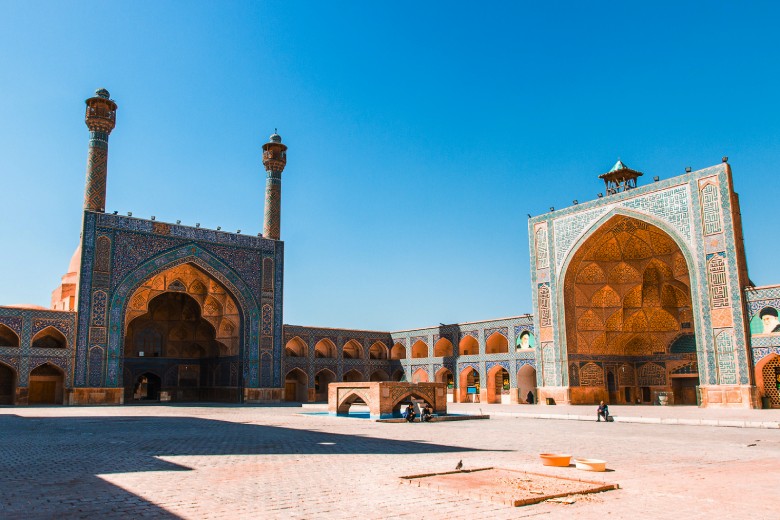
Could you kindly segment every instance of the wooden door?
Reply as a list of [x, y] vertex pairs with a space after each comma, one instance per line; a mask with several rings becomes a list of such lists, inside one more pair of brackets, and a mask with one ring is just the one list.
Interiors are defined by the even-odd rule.
[[31, 381], [29, 387], [29, 398], [28, 402], [31, 404], [55, 404], [56, 388], [57, 384], [56, 381]]
[[285, 401], [296, 401], [296, 397], [297, 383], [295, 382], [285, 382]]

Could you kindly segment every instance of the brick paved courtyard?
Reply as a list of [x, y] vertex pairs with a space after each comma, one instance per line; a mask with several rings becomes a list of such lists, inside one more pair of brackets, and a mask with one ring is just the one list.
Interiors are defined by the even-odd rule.
[[[687, 518], [776, 518], [778, 514], [777, 484], [780, 480], [780, 430], [653, 424], [565, 421], [499, 416], [490, 420], [424, 424], [382, 424], [366, 420], [302, 414], [301, 407], [129, 406], [77, 408], [0, 408], [0, 517], [5, 518], [343, 518], [572, 518]], [[452, 470], [460, 459], [467, 468], [494, 466], [619, 483], [622, 489], [579, 499], [572, 505], [547, 503], [517, 508], [401, 484], [398, 476]], [[538, 452], [559, 451], [608, 460], [608, 473], [584, 473], [572, 468], [543, 468], [537, 461]]]

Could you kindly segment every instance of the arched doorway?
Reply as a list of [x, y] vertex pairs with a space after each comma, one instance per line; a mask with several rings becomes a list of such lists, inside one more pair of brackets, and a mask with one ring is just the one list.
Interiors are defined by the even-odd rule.
[[[181, 402], [204, 401], [237, 401], [239, 397], [237, 374], [238, 361], [238, 316], [232, 300], [223, 300], [233, 309], [234, 315], [225, 315], [219, 302], [206, 293], [196, 300], [198, 293], [166, 291], [151, 298], [145, 305], [145, 312], [135, 317], [128, 323], [124, 349], [125, 369], [125, 400], [134, 398], [139, 379], [145, 376], [154, 389], [157, 382], [149, 375], [162, 374], [157, 398]], [[202, 308], [199, 300], [207, 302]], [[145, 399], [153, 399], [148, 394]]]
[[28, 404], [63, 404], [64, 372], [59, 368], [49, 363], [45, 363], [31, 371], [29, 376], [28, 399]]
[[161, 378], [156, 374], [150, 372], [146, 372], [137, 378], [133, 394], [133, 400], [140, 401], [159, 401], [162, 384]]
[[509, 403], [510, 380], [508, 371], [498, 364], [492, 368], [487, 375], [487, 402], [493, 404]]
[[[567, 352], [570, 369], [578, 372], [578, 378], [570, 377], [572, 404], [590, 404], [602, 400], [614, 403], [629, 403], [641, 392], [638, 386], [647, 386], [647, 392], [674, 392], [670, 377], [673, 366], [696, 359], [696, 352], [673, 353], [672, 346], [680, 334], [694, 334], [689, 270], [684, 254], [674, 239], [659, 227], [635, 218], [619, 215], [608, 220], [582, 243], [571, 258], [566, 269], [563, 287]], [[620, 374], [615, 371], [621, 366], [636, 366], [653, 357], [652, 377], [639, 377], [629, 386], [621, 382]], [[689, 374], [689, 379], [698, 383], [697, 374]]]
[[64, 335], [60, 331], [55, 328], [50, 326], [42, 330], [33, 337], [32, 344], [32, 348], [42, 348], [65, 349], [67, 348], [67, 341]]
[[770, 354], [762, 359], [757, 363], [755, 372], [756, 376], [756, 383], [763, 396], [769, 399], [770, 406], [773, 408], [780, 408], [780, 355], [774, 354]]
[[10, 328], [4, 324], [0, 324], [0, 347], [19, 347], [20, 343], [19, 336]]
[[285, 400], [289, 402], [308, 402], [308, 377], [301, 369], [296, 368], [287, 373], [285, 380]]
[[331, 371], [327, 369], [321, 369], [315, 376], [315, 401], [328, 401], [328, 385], [336, 380], [336, 375]]
[[403, 369], [399, 368], [394, 371], [391, 377], [391, 380], [396, 382], [400, 382], [405, 380], [405, 373]]
[[16, 373], [14, 369], [0, 362], [0, 405], [11, 405], [15, 403], [16, 385]]
[[349, 340], [343, 347], [342, 351], [344, 359], [363, 359], [363, 348], [361, 344], [355, 340]]
[[330, 340], [325, 338], [315, 343], [315, 358], [336, 358], [336, 345]]
[[451, 371], [447, 367], [443, 367], [437, 371], [435, 375], [435, 381], [438, 383], [446, 383], [447, 387], [447, 402], [453, 402], [454, 384], [454, 377]]
[[479, 373], [474, 368], [469, 366], [462, 370], [459, 379], [459, 398], [458, 402], [479, 402], [480, 390], [480, 380]]
[[[536, 376], [536, 369], [532, 366], [528, 364], [524, 364], [518, 371], [517, 377], [518, 395], [518, 401], [522, 403], [535, 404], [537, 401]], [[529, 400], [529, 392], [533, 398]]]

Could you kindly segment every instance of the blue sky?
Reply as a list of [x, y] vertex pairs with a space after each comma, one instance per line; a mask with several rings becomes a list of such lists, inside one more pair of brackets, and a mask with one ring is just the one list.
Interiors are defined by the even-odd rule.
[[742, 205], [750, 276], [759, 285], [780, 282], [777, 270], [777, 166], [780, 155], [780, 53], [776, 32], [778, 3], [707, 2], [512, 2], [476, 4], [472, 2], [23, 2], [0, 0], [0, 177], [3, 186], [0, 208], [0, 303], [47, 304], [79, 240], [88, 134], [83, 122], [84, 102], [99, 87], [107, 88], [120, 107], [110, 145], [107, 210], [254, 234], [262, 230], [264, 175], [259, 148], [276, 127], [290, 149], [283, 179], [282, 234], [286, 246], [285, 323], [390, 330], [516, 315], [531, 312], [527, 216], [592, 198], [604, 188], [597, 175], [609, 169], [618, 157], [631, 167], [664, 178], [719, 163], [722, 155], [729, 156]]

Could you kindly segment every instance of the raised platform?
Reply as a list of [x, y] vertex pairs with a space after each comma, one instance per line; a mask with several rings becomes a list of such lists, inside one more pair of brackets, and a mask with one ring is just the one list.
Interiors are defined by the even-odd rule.
[[364, 404], [369, 407], [370, 419], [382, 419], [401, 418], [403, 407], [414, 399], [422, 401], [432, 408], [434, 414], [442, 416], [447, 415], [447, 404], [446, 383], [373, 382], [344, 382], [328, 384], [328, 412], [332, 415], [348, 415], [350, 407], [354, 404]]

